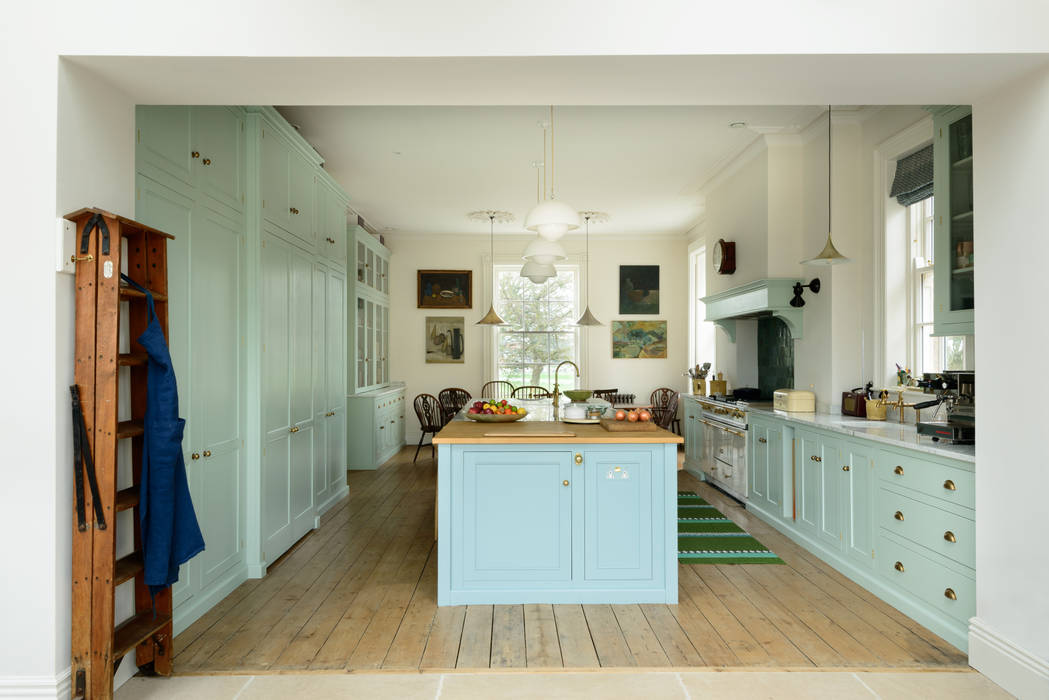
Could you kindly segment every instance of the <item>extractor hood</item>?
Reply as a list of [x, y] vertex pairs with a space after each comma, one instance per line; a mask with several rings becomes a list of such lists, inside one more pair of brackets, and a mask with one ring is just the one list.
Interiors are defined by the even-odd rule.
[[700, 300], [705, 304], [706, 320], [712, 322], [726, 331], [733, 343], [736, 339], [736, 321], [740, 319], [752, 319], [764, 316], [774, 316], [784, 320], [794, 340], [801, 339], [803, 330], [803, 309], [791, 307], [789, 302], [793, 297], [793, 286], [801, 280], [791, 278], [773, 278], [760, 280], [704, 297]]

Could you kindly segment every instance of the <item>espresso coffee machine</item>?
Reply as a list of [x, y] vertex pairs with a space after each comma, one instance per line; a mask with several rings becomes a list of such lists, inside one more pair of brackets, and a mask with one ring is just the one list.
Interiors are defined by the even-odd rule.
[[[935, 408], [933, 415], [935, 420], [917, 422], [917, 434], [928, 436], [937, 441], [961, 444], [973, 444], [975, 437], [975, 373], [970, 371], [948, 371], [940, 373], [925, 373], [918, 384], [926, 394], [934, 394], [937, 398], [931, 401], [916, 405], [915, 408]], [[944, 415], [943, 420], [936, 420], [942, 411]]]

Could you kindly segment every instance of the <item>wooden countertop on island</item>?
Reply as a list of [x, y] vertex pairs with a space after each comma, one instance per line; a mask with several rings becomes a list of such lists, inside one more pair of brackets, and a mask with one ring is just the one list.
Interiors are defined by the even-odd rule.
[[682, 437], [664, 429], [640, 431], [607, 431], [598, 424], [571, 424], [554, 421], [521, 421], [505, 423], [485, 423], [468, 420], [454, 420], [447, 424], [433, 439], [434, 444], [604, 444], [613, 443], [680, 444], [684, 442]]

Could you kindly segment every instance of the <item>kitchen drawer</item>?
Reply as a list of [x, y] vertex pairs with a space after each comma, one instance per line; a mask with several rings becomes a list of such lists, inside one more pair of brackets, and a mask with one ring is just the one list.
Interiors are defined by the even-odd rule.
[[975, 477], [973, 472], [967, 471], [912, 457], [882, 450], [878, 459], [878, 472], [882, 480], [900, 487], [908, 488], [929, 496], [970, 509], [975, 508]]
[[975, 567], [974, 524], [973, 520], [913, 499], [882, 486], [877, 495], [876, 521], [883, 529], [921, 545], [970, 568]]
[[916, 596], [937, 609], [958, 620], [964, 622], [975, 614], [975, 582], [973, 578], [957, 572], [910, 549], [882, 533], [879, 537], [877, 562], [879, 573], [892, 586], [897, 586], [905, 592]]

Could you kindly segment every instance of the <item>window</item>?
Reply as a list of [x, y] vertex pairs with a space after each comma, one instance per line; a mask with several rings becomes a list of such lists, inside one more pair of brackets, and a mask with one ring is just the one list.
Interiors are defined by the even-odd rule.
[[[514, 386], [537, 385], [552, 389], [554, 382], [554, 371], [558, 363], [567, 359], [579, 364], [580, 328], [573, 325], [579, 316], [578, 291], [581, 283], [578, 266], [558, 266], [556, 277], [538, 285], [519, 275], [520, 265], [495, 267], [498, 296], [495, 306], [498, 313], [508, 325], [495, 328], [495, 379], [511, 382]], [[562, 372], [562, 389], [577, 388], [574, 372]]]
[[929, 197], [906, 207], [908, 238], [911, 242], [913, 316], [915, 320], [912, 338], [913, 376], [919, 376], [923, 373], [950, 370], [963, 370], [971, 367], [971, 340], [965, 336], [933, 336], [934, 304], [934, 197]]

